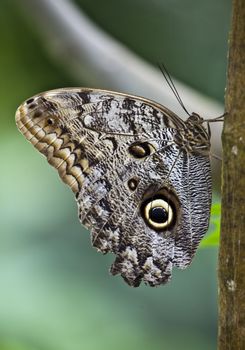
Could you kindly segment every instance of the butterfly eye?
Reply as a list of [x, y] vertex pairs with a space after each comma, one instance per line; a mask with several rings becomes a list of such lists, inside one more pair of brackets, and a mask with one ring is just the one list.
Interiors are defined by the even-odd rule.
[[144, 219], [149, 226], [156, 230], [164, 230], [166, 229], [173, 223], [174, 219], [174, 211], [172, 205], [169, 201], [167, 201], [162, 198], [156, 198], [143, 204], [142, 210], [142, 214]]
[[154, 147], [150, 144], [147, 142], [135, 142], [129, 146], [128, 150], [131, 155], [136, 158], [144, 158], [150, 155], [154, 151]]
[[186, 120], [189, 122], [191, 122], [191, 124], [202, 124], [203, 120], [203, 118], [198, 114], [194, 112], [189, 116], [190, 117]]

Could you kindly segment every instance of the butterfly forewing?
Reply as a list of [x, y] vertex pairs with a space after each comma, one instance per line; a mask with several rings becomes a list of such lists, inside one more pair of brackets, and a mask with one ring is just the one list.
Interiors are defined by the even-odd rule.
[[151, 101], [135, 96], [100, 90], [77, 88], [70, 88], [50, 91], [36, 96], [28, 100], [19, 107], [16, 114], [17, 126], [23, 134], [40, 152], [46, 156], [49, 163], [57, 169], [62, 180], [71, 187], [76, 196], [81, 223], [91, 230], [92, 244], [103, 253], [112, 252], [117, 256], [111, 268], [112, 274], [120, 274], [130, 286], [138, 286], [142, 280], [152, 286], [165, 283], [170, 279], [173, 265], [183, 268], [189, 265], [199, 242], [207, 230], [208, 226], [211, 201], [211, 189], [209, 151], [209, 140], [204, 128], [190, 119], [186, 123], [165, 107]]

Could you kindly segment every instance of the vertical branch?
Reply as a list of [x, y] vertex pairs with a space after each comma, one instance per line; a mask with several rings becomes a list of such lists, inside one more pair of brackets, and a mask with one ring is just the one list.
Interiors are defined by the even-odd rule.
[[245, 349], [245, 88], [244, 84], [245, 78], [245, 4], [244, 0], [233, 0], [233, 11], [229, 47], [229, 53], [226, 98], [225, 102], [227, 114], [225, 120], [222, 140], [223, 144], [222, 205], [221, 236], [219, 258], [219, 350], [240, 350]]

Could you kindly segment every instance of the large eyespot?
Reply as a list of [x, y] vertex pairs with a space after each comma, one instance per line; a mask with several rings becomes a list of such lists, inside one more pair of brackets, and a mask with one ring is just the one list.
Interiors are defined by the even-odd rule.
[[152, 153], [153, 153], [154, 149], [154, 148], [150, 143], [146, 142], [139, 142], [139, 141], [134, 143], [129, 146], [128, 151], [130, 154], [131, 155], [136, 158], [144, 158], [148, 156]]
[[176, 220], [176, 216], [175, 209], [172, 202], [167, 198], [161, 197], [155, 197], [151, 199], [149, 199], [143, 203], [141, 210], [143, 218], [148, 226], [149, 226], [155, 230], [163, 231], [166, 230], [175, 223]]

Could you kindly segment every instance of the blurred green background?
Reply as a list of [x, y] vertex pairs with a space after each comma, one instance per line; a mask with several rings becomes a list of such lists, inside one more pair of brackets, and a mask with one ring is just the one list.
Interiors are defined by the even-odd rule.
[[[171, 284], [158, 288], [141, 287], [136, 289], [129, 288], [120, 277], [109, 276], [108, 269], [113, 257], [100, 255], [91, 247], [89, 234], [78, 222], [76, 205], [72, 193], [59, 179], [56, 173], [30, 144], [17, 131], [14, 120], [15, 110], [23, 100], [39, 92], [54, 88], [78, 85], [67, 69], [52, 59], [37, 29], [25, 1], [0, 1], [0, 40], [1, 44], [0, 67], [0, 106], [1, 126], [0, 149], [1, 153], [0, 218], [1, 225], [0, 264], [0, 350], [28, 350], [41, 349], [45, 350], [118, 349], [182, 349], [215, 349], [217, 332], [217, 282], [216, 278], [217, 248], [199, 249], [191, 267], [184, 271], [175, 270]], [[170, 0], [81, 0], [76, 2], [99, 25], [134, 51], [152, 63], [164, 61], [173, 75], [202, 92], [222, 102], [224, 92], [227, 43], [231, 9], [230, 1]]]

